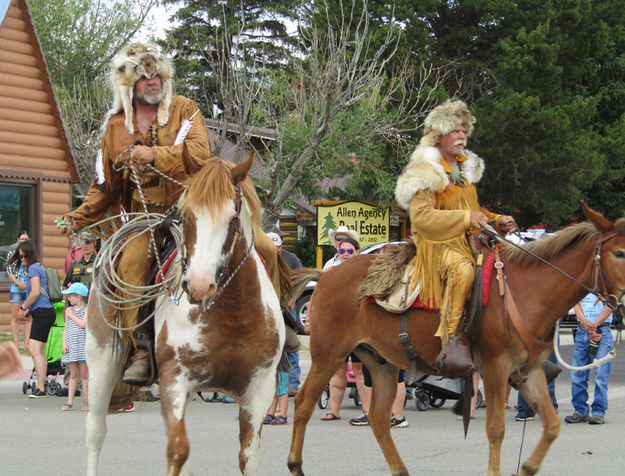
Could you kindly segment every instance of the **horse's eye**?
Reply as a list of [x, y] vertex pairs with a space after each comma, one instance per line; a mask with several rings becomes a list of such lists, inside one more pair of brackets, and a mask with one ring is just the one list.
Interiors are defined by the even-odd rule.
[[618, 259], [624, 259], [625, 257], [625, 251], [621, 250], [615, 250], [617, 251], [613, 251], [613, 256], [617, 258]]

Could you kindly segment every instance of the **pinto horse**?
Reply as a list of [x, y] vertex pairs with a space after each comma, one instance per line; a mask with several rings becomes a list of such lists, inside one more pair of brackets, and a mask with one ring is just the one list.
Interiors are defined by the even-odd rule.
[[[391, 406], [395, 395], [398, 369], [412, 369], [412, 364], [399, 342], [400, 316], [387, 312], [375, 303], [359, 302], [358, 290], [374, 257], [363, 255], [322, 273], [313, 269], [300, 275], [294, 289], [308, 278], [319, 277], [309, 305], [311, 367], [304, 384], [296, 396], [293, 430], [288, 466], [292, 475], [303, 476], [302, 453], [306, 427], [317, 401], [330, 378], [349, 353], [354, 351], [371, 372], [373, 387], [369, 416], [370, 425], [393, 475], [408, 475], [407, 470], [390, 435]], [[537, 446], [523, 465], [520, 475], [536, 474], [550, 446], [559, 433], [560, 422], [550, 398], [542, 365], [554, 347], [545, 345], [528, 367], [530, 354], [517, 329], [509, 320], [496, 280], [491, 279], [490, 297], [484, 311], [474, 348], [474, 362], [481, 373], [488, 402], [486, 428], [490, 448], [487, 475], [500, 475], [500, 450], [505, 431], [504, 406], [506, 388], [509, 377], [518, 371], [527, 378], [522, 380], [521, 393], [543, 421], [543, 432]], [[582, 284], [607, 298], [610, 294], [612, 306], [625, 301], [625, 218], [613, 223], [582, 204], [590, 221], [566, 228], [554, 236], [524, 246], [570, 275]], [[510, 245], [502, 245], [501, 254], [509, 289], [527, 331], [536, 342], [552, 343], [554, 327], [559, 318], [584, 297], [589, 291], [550, 267]], [[441, 348], [440, 339], [433, 336], [438, 325], [437, 313], [413, 308], [408, 315], [408, 331], [413, 345], [426, 365], [420, 371], [427, 373], [435, 366], [435, 359]]]
[[[260, 256], [254, 247], [254, 230], [260, 230], [260, 202], [247, 175], [254, 159], [252, 155], [244, 162], [236, 166], [220, 159], [212, 159], [192, 178], [182, 204], [184, 245], [182, 250], [187, 264], [182, 286], [188, 290], [177, 303], [165, 296], [158, 298], [155, 307], [154, 325], [156, 338], [155, 357], [159, 372], [160, 399], [168, 436], [167, 455], [167, 475], [187, 474], [186, 462], [189, 454], [189, 445], [184, 422], [186, 404], [190, 395], [199, 390], [220, 391], [234, 397], [239, 405], [240, 446], [239, 467], [242, 474], [255, 474], [258, 466], [258, 456], [262, 421], [275, 393], [276, 368], [280, 359], [285, 338], [285, 330], [279, 300]], [[100, 299], [96, 288], [89, 302], [86, 350], [90, 368], [89, 391], [90, 409], [87, 420], [88, 475], [96, 475], [97, 461], [106, 431], [105, 418], [113, 390], [120, 375], [120, 359], [113, 330], [105, 324], [106, 302]]]

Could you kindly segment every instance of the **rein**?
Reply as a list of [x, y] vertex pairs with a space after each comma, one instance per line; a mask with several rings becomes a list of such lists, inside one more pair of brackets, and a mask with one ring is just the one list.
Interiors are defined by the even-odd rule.
[[[226, 243], [230, 242], [230, 246], [226, 256], [224, 264], [217, 280], [217, 290], [213, 296], [202, 307], [202, 311], [209, 311], [215, 302], [215, 298], [219, 297], [231, 282], [237, 274], [249, 257], [254, 246], [254, 235], [253, 230], [250, 243], [243, 257], [233, 271], [229, 273], [226, 278], [225, 271], [229, 269], [230, 262], [235, 250], [235, 245], [242, 240], [243, 236], [240, 217], [242, 205], [242, 196], [238, 183], [235, 187], [236, 194], [235, 209], [235, 214], [229, 223]], [[189, 290], [187, 282], [183, 280], [182, 288], [191, 304], [198, 305], [202, 305], [202, 302], [194, 299]], [[186, 246], [183, 240], [182, 246], [186, 251]], [[187, 257], [185, 251], [185, 268]], [[228, 239], [232, 234], [232, 239]]]
[[[613, 311], [622, 305], [620, 300], [625, 293], [607, 274], [601, 264], [601, 253], [603, 244], [617, 234], [613, 233], [601, 239], [597, 236], [594, 249], [590, 273], [592, 278], [593, 288], [590, 288], [575, 278], [551, 263], [527, 249], [507, 240], [496, 231], [490, 224], [482, 226], [482, 231], [493, 240], [512, 245], [552, 268], [594, 295]], [[527, 368], [535, 361], [539, 354], [549, 343], [538, 339], [529, 333], [522, 319], [512, 296], [503, 271], [503, 264], [499, 257], [498, 247], [491, 241], [490, 246], [495, 251], [497, 272], [499, 283], [500, 295], [504, 297], [504, 306], [506, 315], [510, 317], [516, 330], [527, 349], [529, 353]], [[596, 359], [590, 364], [580, 367], [575, 367], [568, 364], [562, 359], [559, 350], [559, 334], [560, 324], [558, 319], [554, 332], [554, 341], [553, 346], [558, 362], [564, 367], [570, 370], [586, 370], [594, 367], [598, 367], [614, 359], [616, 355], [615, 351], [620, 339], [615, 344], [614, 348], [600, 359]], [[614, 295], [608, 293], [605, 278], [615, 288], [619, 290], [620, 294], [618, 298]], [[514, 352], [514, 357], [518, 375], [521, 375], [520, 366]], [[614, 298], [614, 303], [609, 301]]]

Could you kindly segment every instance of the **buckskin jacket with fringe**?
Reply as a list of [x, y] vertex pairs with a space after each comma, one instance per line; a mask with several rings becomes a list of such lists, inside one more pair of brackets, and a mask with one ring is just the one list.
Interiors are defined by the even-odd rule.
[[415, 288], [417, 281], [421, 283], [420, 300], [434, 307], [440, 307], [442, 300], [441, 257], [444, 250], [450, 248], [472, 257], [472, 252], [468, 242], [470, 231], [470, 211], [482, 211], [490, 220], [500, 217], [479, 206], [475, 184], [481, 179], [484, 171], [484, 161], [475, 154], [467, 150], [457, 160], [464, 186], [454, 184], [449, 178], [450, 169], [437, 147], [419, 146], [412, 155], [409, 162], [398, 179], [395, 191], [396, 200], [409, 214], [413, 239], [417, 248], [415, 260], [415, 273], [410, 287]]
[[[165, 175], [183, 183], [189, 176], [204, 165], [205, 161], [211, 157], [210, 145], [204, 120], [195, 102], [182, 96], [175, 96], [169, 107], [169, 122], [163, 126], [153, 123], [156, 128], [156, 142], [152, 145], [154, 153], [154, 167]], [[150, 145], [153, 141], [150, 130], [142, 134], [135, 125], [134, 134], [128, 134], [124, 125], [125, 117], [122, 112], [113, 116], [109, 121], [103, 135], [101, 147], [105, 180], [104, 191], [94, 180], [83, 203], [74, 211], [65, 215], [75, 221], [79, 228], [91, 225], [104, 217], [107, 212], [117, 213], [123, 193], [124, 172], [120, 169], [129, 154], [120, 157], [120, 164], [115, 165], [115, 161], [122, 152], [134, 143]], [[161, 213], [176, 202], [182, 190], [180, 186], [159, 176], [155, 172], [145, 171], [138, 175], [147, 200], [148, 210]], [[143, 211], [138, 190], [132, 185], [128, 199], [130, 199], [130, 212]], [[191, 127], [182, 144], [173, 145], [184, 120], [192, 117]], [[129, 173], [128, 179], [134, 183], [134, 177]], [[182, 154], [185, 146], [187, 152]]]

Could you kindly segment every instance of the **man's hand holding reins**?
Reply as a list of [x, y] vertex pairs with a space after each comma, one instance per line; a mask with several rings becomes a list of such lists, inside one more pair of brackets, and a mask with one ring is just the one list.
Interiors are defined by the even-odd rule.
[[515, 222], [512, 216], [504, 215], [498, 216], [498, 223], [501, 230], [505, 233], [511, 233], [517, 231], [517, 227]]
[[152, 148], [148, 146], [142, 145], [138, 145], [133, 148], [130, 155], [130, 159], [134, 161], [139, 165], [152, 164], [154, 161], [154, 152]]
[[470, 225], [472, 229], [481, 229], [484, 225], [488, 224], [489, 220], [484, 213], [477, 211], [470, 211]]

